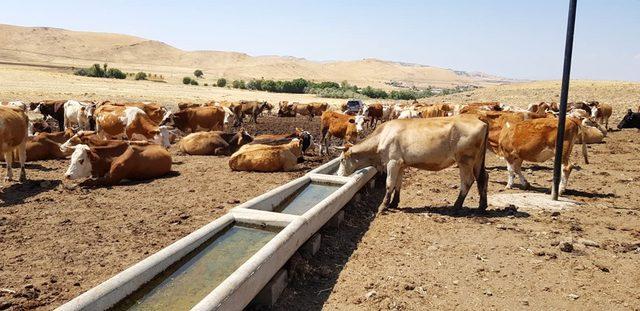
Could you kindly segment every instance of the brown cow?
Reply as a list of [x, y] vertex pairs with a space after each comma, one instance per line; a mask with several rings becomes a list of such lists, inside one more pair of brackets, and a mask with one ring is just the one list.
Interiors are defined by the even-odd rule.
[[473, 113], [479, 111], [501, 111], [502, 109], [499, 102], [476, 102], [478, 103], [473, 103], [467, 104], [464, 106], [459, 110], [459, 114], [469, 113]]
[[382, 104], [378, 103], [373, 103], [375, 104], [367, 105], [365, 103], [363, 110], [363, 115], [367, 118], [369, 119], [369, 127], [374, 129], [376, 125], [378, 121], [382, 122], [383, 118], [383, 111], [384, 109]]
[[26, 144], [27, 161], [36, 161], [54, 159], [65, 159], [70, 153], [61, 151], [60, 145], [74, 135], [72, 129], [68, 129], [63, 132], [47, 133], [40, 133], [35, 136], [29, 137]]
[[5, 181], [9, 181], [13, 179], [12, 167], [14, 150], [17, 150], [20, 166], [20, 181], [26, 181], [25, 162], [27, 158], [26, 153], [26, 143], [28, 135], [28, 118], [25, 112], [20, 108], [9, 106], [0, 106], [0, 151], [4, 156], [6, 162], [7, 172], [5, 177]]
[[189, 108], [179, 111], [171, 113], [167, 116], [161, 125], [171, 125], [186, 133], [190, 133], [200, 131], [212, 131], [223, 130], [224, 125], [225, 113], [223, 107], [209, 106], [204, 106], [206, 107]]
[[331, 111], [325, 111], [321, 117], [321, 142], [320, 151], [321, 155], [328, 152], [329, 139], [331, 136], [342, 139], [346, 142], [355, 143], [357, 139], [358, 133], [362, 131], [362, 126], [364, 122], [364, 117], [359, 115], [357, 116], [352, 116], [337, 112]]
[[253, 101], [240, 101], [241, 108], [241, 112], [238, 116], [238, 119], [240, 119], [240, 125], [246, 115], [250, 116], [250, 120], [254, 122], [254, 123], [258, 123], [257, 118], [265, 109], [271, 111], [274, 107], [266, 101], [263, 102]]
[[475, 113], [479, 119], [485, 122], [489, 125], [489, 130], [487, 148], [491, 151], [496, 154], [498, 153], [498, 149], [500, 134], [503, 128], [508, 121], [512, 124], [525, 120], [552, 117], [552, 115], [523, 112], [486, 111], [478, 111]]
[[612, 106], [608, 104], [601, 103], [595, 102], [590, 102], [590, 106], [592, 110], [591, 113], [591, 117], [597, 122], [605, 126], [605, 129], [609, 129], [608, 124], [610, 118], [612, 114]]
[[299, 139], [294, 139], [287, 144], [275, 145], [251, 144], [242, 146], [238, 151], [233, 154], [229, 160], [229, 166], [234, 171], [251, 171], [266, 172], [289, 171], [293, 170], [302, 157], [302, 151]]
[[158, 145], [128, 145], [125, 143], [113, 143], [115, 144], [104, 146], [92, 147], [82, 144], [74, 146], [69, 167], [65, 174], [65, 179], [73, 180], [90, 177], [97, 178], [96, 185], [111, 185], [116, 184], [125, 179], [132, 180], [143, 180], [157, 178], [167, 174], [171, 170], [172, 161], [171, 156], [167, 150]]
[[196, 108], [201, 106], [200, 104], [189, 102], [185, 102], [181, 103], [178, 103], [178, 106], [179, 110], [183, 110], [189, 108]]
[[311, 102], [313, 103], [308, 103], [309, 106], [311, 111], [311, 118], [315, 117], [316, 116], [321, 116], [324, 112], [328, 110], [329, 106], [329, 104], [325, 102]]
[[[526, 120], [512, 124], [507, 121], [500, 134], [498, 150], [498, 155], [502, 157], [506, 160], [509, 173], [508, 177], [507, 188], [513, 188], [515, 174], [518, 174], [521, 184], [525, 189], [529, 188], [529, 184], [525, 178], [521, 171], [521, 165], [523, 161], [536, 162], [543, 162], [554, 157], [557, 131], [557, 120], [550, 118], [538, 118], [540, 119]], [[562, 159], [562, 173], [559, 191], [561, 195], [566, 187], [569, 176], [573, 168], [573, 164], [569, 164], [570, 156], [578, 135], [583, 135], [581, 128], [580, 120], [568, 116], [565, 127], [564, 140]], [[588, 163], [587, 151], [584, 137], [582, 137], [582, 152], [584, 157], [585, 163]]]
[[61, 128], [64, 124], [64, 105], [68, 100], [42, 100], [44, 101], [30, 103], [30, 110], [41, 114], [45, 117], [50, 116], [56, 120]]
[[127, 107], [136, 107], [140, 109], [145, 112], [154, 123], [159, 124], [163, 119], [167, 113], [167, 111], [164, 107], [157, 103], [149, 102], [131, 102], [117, 103], [113, 103], [106, 101], [97, 107], [101, 107], [105, 105]]
[[141, 109], [134, 106], [121, 106], [105, 105], [100, 107], [95, 111], [96, 128], [96, 132], [103, 137], [107, 138], [114, 137], [119, 137], [123, 136], [129, 140], [133, 140], [135, 135], [140, 135], [147, 139], [152, 140], [156, 143], [168, 148], [170, 144], [168, 127], [164, 126], [159, 126]]
[[235, 133], [226, 133], [221, 131], [201, 132], [193, 133], [183, 138], [180, 142], [180, 150], [186, 154], [195, 155], [230, 155], [237, 151], [242, 146], [252, 141], [254, 139], [244, 130], [242, 129]]

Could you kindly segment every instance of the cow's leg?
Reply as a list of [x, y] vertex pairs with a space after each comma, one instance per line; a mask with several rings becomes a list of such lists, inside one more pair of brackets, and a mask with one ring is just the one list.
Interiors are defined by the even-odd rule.
[[513, 167], [512, 160], [508, 159], [504, 159], [507, 161], [508, 179], [507, 184], [505, 188], [508, 189], [513, 189], [513, 185], [515, 176], [514, 168]]
[[[489, 177], [484, 164], [484, 160], [476, 165], [474, 172], [474, 176], [476, 180], [478, 192], [480, 197], [479, 204], [479, 210], [486, 210], [488, 203], [487, 204], [488, 181]], [[485, 153], [484, 149], [482, 152]]]
[[11, 181], [13, 177], [12, 172], [13, 155], [13, 151], [7, 151], [9, 152], [4, 152], [4, 158], [6, 163], [6, 167], [7, 171], [6, 172], [5, 181]]
[[324, 148], [324, 153], [328, 154], [328, 147], [329, 143], [328, 134], [328, 128], [324, 128], [324, 126], [321, 130], [321, 137], [322, 135], [321, 142], [321, 157], [323, 154], [323, 150]]
[[25, 163], [27, 159], [26, 148], [26, 142], [25, 140], [18, 148], [18, 157], [20, 164], [20, 176], [19, 178], [20, 182], [25, 182], [26, 178]]
[[391, 202], [391, 207], [393, 208], [397, 208], [399, 204], [400, 199], [400, 195], [403, 179], [404, 168], [402, 166], [399, 170], [398, 175], [396, 179], [396, 186], [395, 186], [393, 198]]
[[460, 183], [460, 190], [459, 195], [454, 204], [454, 209], [458, 210], [462, 208], [465, 199], [475, 179], [473, 166], [466, 163], [459, 163]]
[[521, 167], [523, 160], [521, 159], [516, 159], [513, 163], [513, 168], [518, 175], [520, 182], [520, 183], [525, 190], [528, 190], [530, 187], [530, 185], [526, 179], [522, 172]]
[[379, 208], [378, 212], [382, 212], [385, 208], [390, 207], [391, 203], [391, 197], [393, 193], [396, 188], [396, 185], [400, 171], [401, 165], [395, 160], [390, 160], [387, 164], [386, 192], [385, 197], [383, 203]]

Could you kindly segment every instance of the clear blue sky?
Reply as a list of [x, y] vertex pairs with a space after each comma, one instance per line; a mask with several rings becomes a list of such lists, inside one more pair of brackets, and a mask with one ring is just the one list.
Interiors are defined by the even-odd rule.
[[[48, 26], [76, 30], [124, 33], [162, 41], [185, 50], [219, 50], [244, 52], [253, 55], [287, 55], [316, 60], [350, 60], [373, 58], [424, 64], [461, 70], [480, 71], [514, 78], [531, 79], [557, 79], [561, 78], [568, 0], [511, 1], [495, 0], [380, 1], [376, 0], [339, 1], [335, 0], [311, 1], [273, 0], [211, 1], [199, 0], [175, 1], [171, 0], [53, 1], [3, 1], [0, 11], [0, 23], [30, 26]], [[640, 80], [640, 0], [579, 0], [574, 53], [573, 77], [583, 79]]]

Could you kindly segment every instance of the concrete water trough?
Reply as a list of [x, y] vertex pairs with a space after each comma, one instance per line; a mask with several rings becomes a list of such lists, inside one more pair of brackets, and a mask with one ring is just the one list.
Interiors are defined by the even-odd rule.
[[335, 159], [303, 176], [253, 199], [231, 210], [230, 212], [123, 271], [58, 308], [63, 310], [236, 310], [244, 308], [282, 267], [304, 242], [316, 232], [354, 196], [376, 173], [374, 168], [361, 169], [348, 177], [329, 175], [337, 170], [339, 160]]

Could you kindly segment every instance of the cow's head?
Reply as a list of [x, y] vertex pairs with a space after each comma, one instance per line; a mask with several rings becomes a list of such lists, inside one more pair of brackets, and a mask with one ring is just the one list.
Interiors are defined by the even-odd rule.
[[171, 131], [171, 127], [162, 125], [164, 126], [159, 126], [157, 132], [154, 134], [153, 141], [158, 144], [165, 148], [169, 148], [171, 145], [170, 141]]
[[307, 131], [302, 131], [299, 135], [299, 136], [302, 140], [302, 152], [304, 153], [313, 143], [313, 136]]
[[364, 130], [364, 124], [366, 120], [365, 116], [363, 115], [356, 115], [354, 119], [356, 127], [356, 129], [359, 134], [363, 132]]
[[342, 150], [341, 158], [339, 167], [337, 173], [338, 176], [348, 176], [352, 174], [358, 167], [358, 161], [357, 157], [352, 157], [352, 151], [350, 150], [353, 145], [350, 143], [346, 143], [341, 147], [337, 147], [338, 150]]
[[629, 108], [627, 113], [618, 125], [618, 129], [629, 128], [636, 128], [640, 129], [640, 113], [635, 113], [630, 109]]
[[90, 147], [84, 144], [80, 144], [72, 147], [70, 147], [74, 150], [71, 156], [70, 164], [64, 176], [67, 180], [75, 180], [83, 178], [86, 178], [91, 176], [92, 167], [90, 155]]

